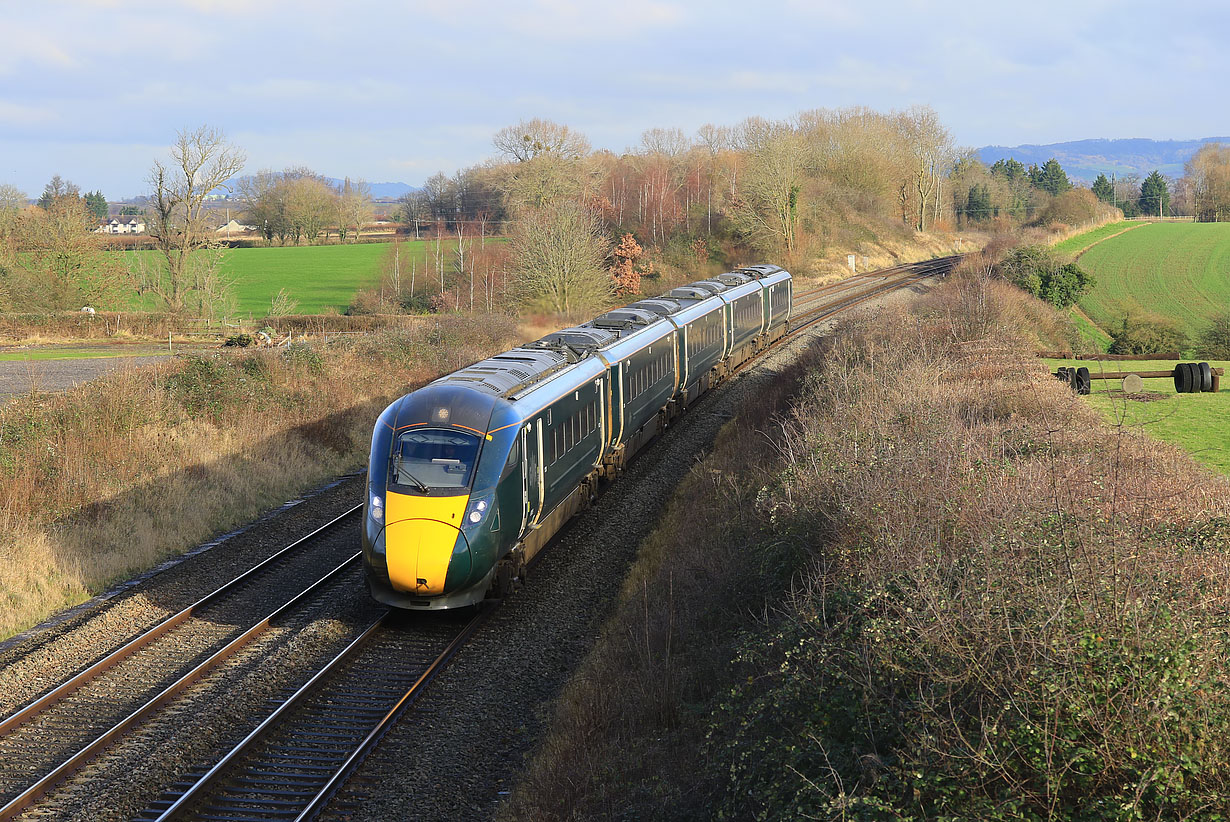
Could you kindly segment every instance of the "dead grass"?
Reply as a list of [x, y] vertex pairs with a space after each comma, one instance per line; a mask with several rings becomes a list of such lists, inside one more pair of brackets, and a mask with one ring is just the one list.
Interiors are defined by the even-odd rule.
[[846, 322], [831, 352], [810, 366], [794, 399], [789, 379], [729, 426], [711, 456], [686, 479], [657, 534], [645, 546], [616, 616], [559, 703], [556, 725], [503, 814], [505, 819], [662, 818], [918, 818], [1077, 819], [1204, 818], [1227, 810], [1230, 733], [1229, 599], [1223, 582], [1230, 571], [1230, 485], [1178, 451], [1126, 429], [1109, 427], [1030, 356], [1046, 315], [1020, 292], [971, 273], [957, 278], [920, 306]]
[[54, 611], [103, 590], [108, 584], [202, 541], [332, 477], [362, 465], [374, 419], [387, 402], [440, 374], [514, 343], [516, 331], [507, 318], [444, 317], [435, 325], [406, 330], [387, 330], [323, 348], [299, 344], [289, 349], [240, 353], [206, 352], [147, 368], [122, 371], [60, 394], [26, 396], [0, 407], [0, 561], [0, 636], [7, 636], [37, 622]]

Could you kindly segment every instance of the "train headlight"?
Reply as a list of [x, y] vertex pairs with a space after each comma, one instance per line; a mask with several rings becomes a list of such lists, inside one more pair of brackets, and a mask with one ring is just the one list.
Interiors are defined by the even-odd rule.
[[477, 525], [482, 522], [487, 515], [492, 505], [493, 500], [491, 494], [486, 494], [471, 501], [464, 520], [465, 524], [471, 526]]
[[369, 507], [369, 514], [372, 519], [377, 522], [383, 522], [384, 515], [383, 500], [380, 496], [372, 494]]

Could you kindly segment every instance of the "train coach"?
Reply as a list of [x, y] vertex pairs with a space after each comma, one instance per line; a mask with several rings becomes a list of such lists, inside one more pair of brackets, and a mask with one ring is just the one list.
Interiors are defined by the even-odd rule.
[[581, 326], [567, 328], [451, 373], [391, 403], [378, 418], [373, 432], [362, 540], [365, 578], [372, 597], [397, 608], [430, 610], [461, 607], [506, 594], [532, 558], [570, 517], [590, 503], [601, 485], [623, 469], [630, 458], [694, 401], [789, 329], [793, 294], [791, 274], [776, 266], [758, 264], [698, 282], [608, 312]]

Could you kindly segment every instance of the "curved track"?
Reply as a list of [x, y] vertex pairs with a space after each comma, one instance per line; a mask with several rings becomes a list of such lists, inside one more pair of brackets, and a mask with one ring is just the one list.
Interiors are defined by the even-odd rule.
[[[322, 560], [309, 558], [316, 537], [355, 517], [363, 506], [355, 507], [63, 683], [43, 697], [0, 722], [0, 757], [6, 763], [0, 789], [0, 821], [30, 811], [55, 812], [37, 804], [115, 741], [138, 733], [142, 723], [234, 656], [277, 621], [319, 599], [337, 595], [338, 585], [355, 584], [358, 554], [350, 556], [292, 596], [286, 581]], [[148, 820], [191, 818], [234, 819], [307, 819], [318, 813], [383, 735], [496, 608], [487, 606], [461, 626], [455, 619], [417, 620], [411, 631], [398, 624], [398, 617], [385, 614], [278, 706], [217, 764], [168, 789], [137, 818]], [[952, 270], [959, 257], [950, 257], [857, 276], [796, 295], [790, 331], [780, 342], [814, 324], [885, 293]], [[267, 608], [276, 596], [282, 604], [244, 630], [236, 627], [245, 608], [258, 601]]]

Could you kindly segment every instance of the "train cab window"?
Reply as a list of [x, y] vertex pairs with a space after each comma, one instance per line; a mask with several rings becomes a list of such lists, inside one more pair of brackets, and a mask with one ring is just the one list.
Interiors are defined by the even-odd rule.
[[502, 469], [501, 478], [507, 477], [516, 470], [520, 461], [520, 436], [514, 438], [510, 453], [503, 470]]
[[451, 430], [418, 428], [407, 431], [398, 436], [392, 458], [392, 480], [394, 484], [422, 493], [448, 489], [461, 489], [469, 486], [480, 445], [479, 437], [463, 432]]

